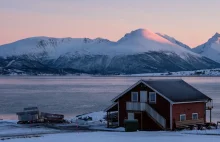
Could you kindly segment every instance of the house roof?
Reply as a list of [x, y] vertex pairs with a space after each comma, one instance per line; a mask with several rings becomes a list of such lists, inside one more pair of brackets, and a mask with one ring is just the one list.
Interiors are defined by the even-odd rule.
[[35, 110], [39, 108], [37, 107], [28, 107], [23, 109], [25, 110], [23, 111]]
[[139, 84], [142, 83], [144, 84], [153, 90], [166, 99], [171, 103], [177, 103], [190, 102], [207, 101], [212, 99], [210, 98], [193, 87], [181, 79], [156, 79], [154, 80], [141, 80], [136, 83], [126, 90], [119, 95], [115, 97], [112, 101], [116, 101], [126, 93], [132, 89]]
[[145, 84], [150, 86], [151, 87], [156, 90], [163, 95], [173, 102], [186, 102], [203, 101], [207, 101], [212, 99], [210, 98], [190, 85], [181, 79], [164, 79], [162, 80], [142, 80]]
[[116, 102], [114, 103], [110, 106], [104, 110], [105, 112], [118, 111], [118, 103]]
[[39, 111], [30, 111], [28, 112], [18, 112], [15, 114], [20, 115], [34, 115], [39, 113]]

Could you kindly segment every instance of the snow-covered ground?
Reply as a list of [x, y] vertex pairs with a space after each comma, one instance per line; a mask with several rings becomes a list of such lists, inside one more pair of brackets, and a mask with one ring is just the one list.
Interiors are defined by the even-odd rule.
[[98, 112], [94, 112], [85, 114], [79, 115], [71, 120], [74, 120], [78, 118], [82, 118], [91, 117], [92, 119], [92, 121], [97, 121], [104, 120], [105, 115], [106, 117], [106, 112], [102, 111], [96, 111]]
[[220, 137], [218, 136], [201, 135], [197, 135], [181, 134], [177, 132], [131, 132], [127, 133], [123, 132], [89, 132], [84, 133], [71, 133], [61, 134], [45, 135], [40, 137], [26, 138], [16, 138], [8, 140], [6, 141], [11, 142], [24, 142], [22, 141], [29, 142], [74, 142], [72, 141], [79, 142], [124, 142], [122, 141], [129, 142], [139, 142], [143, 141], [156, 142], [173, 142], [177, 141], [179, 142], [183, 142], [190, 141], [188, 142], [194, 141], [205, 142], [209, 141], [210, 142], [218, 142]]
[[179, 133], [183, 134], [187, 134], [202, 135], [219, 135], [220, 137], [220, 128], [216, 129], [206, 130], [184, 130], [179, 132]]
[[[104, 120], [106, 113], [102, 111], [98, 112], [95, 112], [81, 115], [74, 118], [69, 121], [73, 122], [69, 124], [63, 124], [67, 126], [76, 124], [76, 122], [78, 126], [80, 121], [84, 122], [80, 124], [87, 125], [92, 130], [101, 130], [96, 132], [90, 131], [92, 132], [88, 132], [73, 131], [74, 133], [67, 132], [59, 133], [63, 130], [58, 130], [45, 128], [41, 127], [31, 127], [27, 125], [20, 125], [13, 121], [8, 121], [0, 120], [0, 140], [5, 140], [13, 142], [24, 142], [22, 141], [31, 142], [59, 142], [61, 141], [70, 142], [74, 141], [79, 142], [103, 142], [101, 141], [110, 142], [118, 142], [124, 141], [128, 142], [141, 141], [147, 141], [156, 142], [161, 141], [165, 142], [176, 141], [182, 142], [189, 141], [193, 141], [197, 140], [201, 142], [214, 141], [219, 141], [220, 135], [220, 129], [204, 130], [187, 130], [172, 132], [174, 131], [151, 131], [153, 132], [148, 131], [128, 132], [124, 132], [124, 128], [110, 129], [106, 127], [106, 121]], [[103, 130], [114, 131], [116, 132], [100, 132]]]
[[47, 133], [57, 133], [61, 131], [59, 130], [51, 129], [40, 126], [37, 127], [35, 124], [35, 126], [30, 124], [29, 125], [25, 125], [17, 124], [16, 121], [8, 120], [0, 120], [0, 137], [5, 136], [22, 135], [32, 134]]
[[[191, 71], [184, 71], [174, 72], [158, 73], [150, 73], [134, 74], [128, 74], [124, 75], [126, 74], [116, 75], [119, 76], [220, 76], [220, 68], [216, 68], [214, 69], [207, 69]], [[24, 76], [29, 74], [23, 73], [22, 72], [22, 71], [14, 69], [15, 70], [10, 70], [11, 74], [10, 74], [11, 76], [16, 75], [14, 76], [18, 75], [22, 76], [22, 75]], [[99, 75], [94, 75], [82, 73], [80, 74], [76, 73], [78, 74], [67, 74], [67, 76], [101, 76]], [[56, 76], [56, 74], [38, 74], [38, 76]]]
[[[190, 71], [183, 71], [175, 72], [159, 73], [149, 73], [137, 74], [133, 74], [129, 75], [130, 76], [220, 76], [220, 68], [216, 68], [218, 69], [206, 69], [202, 70]], [[119, 75], [122, 76], [128, 76], [128, 75]]]
[[85, 126], [90, 128], [91, 129], [102, 129], [104, 130], [107, 125], [106, 122], [106, 120], [104, 119], [106, 115], [106, 112], [102, 111], [97, 111], [99, 112], [95, 112], [79, 115], [75, 117], [70, 120], [71, 124], [78, 126]]

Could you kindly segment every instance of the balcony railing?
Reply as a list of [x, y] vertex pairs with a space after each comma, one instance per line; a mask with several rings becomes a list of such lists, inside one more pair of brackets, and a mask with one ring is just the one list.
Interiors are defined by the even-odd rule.
[[204, 120], [202, 117], [201, 119], [193, 120], [177, 121], [176, 123], [176, 127], [182, 127], [191, 125], [200, 124], [204, 124]]
[[131, 111], [146, 111], [146, 103], [134, 102], [127, 102], [126, 105], [126, 110]]
[[147, 103], [133, 102], [127, 102], [126, 105], [126, 110], [131, 111], [145, 111], [158, 123], [164, 128], [166, 128], [166, 119], [157, 112], [149, 105]]
[[166, 128], [166, 119], [157, 112], [151, 107], [147, 104], [146, 105], [146, 110], [148, 114], [152, 117], [164, 128]]

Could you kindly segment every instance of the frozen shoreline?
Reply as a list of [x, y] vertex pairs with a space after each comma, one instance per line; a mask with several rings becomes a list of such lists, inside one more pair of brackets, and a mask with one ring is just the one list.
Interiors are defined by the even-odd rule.
[[109, 74], [105, 75], [99, 74], [87, 74], [83, 73], [69, 74], [64, 75], [56, 74], [39, 74], [35, 75], [27, 74], [21, 74], [13, 73], [5, 75], [1, 75], [0, 73], [0, 76], [4, 77], [5, 76], [37, 76], [41, 77], [44, 76], [53, 77], [64, 76], [83, 77], [115, 77], [113, 76], [122, 77], [136, 77], [140, 76], [149, 77], [219, 77], [220, 75], [220, 68], [216, 68], [214, 69], [206, 69], [196, 70], [186, 71], [168, 72], [150, 73], [131, 74], [118, 74], [114, 75]]
[[[59, 133], [81, 132], [88, 133], [86, 132], [102, 131], [121, 132], [125, 132], [124, 128], [115, 128], [117, 129], [111, 128], [106, 128], [107, 125], [105, 120], [104, 119], [106, 113], [102, 111], [98, 111], [100, 112], [96, 112], [80, 115], [71, 119], [71, 123], [69, 124], [58, 124], [52, 125], [55, 127], [45, 127], [44, 125], [40, 125], [32, 124], [34, 125], [29, 124], [27, 125], [17, 124], [16, 121], [8, 120], [0, 120], [0, 137], [13, 137], [17, 136], [34, 135], [56, 134]], [[155, 133], [159, 132], [159, 133], [180, 134], [185, 134], [192, 135], [190, 134], [197, 135], [220, 135], [220, 129], [214, 129], [210, 130], [187, 130], [172, 132], [174, 131], [159, 131], [155, 132]], [[93, 119], [92, 120], [84, 121], [86, 120], [82, 120], [89, 117]], [[152, 132], [148, 131], [144, 133], [154, 133]], [[86, 129], [80, 129], [80, 127], [83, 128], [83, 127]]]
[[83, 133], [73, 133], [57, 134], [53, 134], [43, 135], [35, 137], [31, 137], [12, 138], [7, 140], [10, 142], [24, 142], [22, 141], [31, 142], [37, 142], [41, 141], [46, 142], [58, 142], [62, 141], [67, 142], [77, 141], [78, 142], [104, 142], [102, 141], [109, 142], [120, 142], [124, 141], [128, 142], [141, 141], [146, 141], [157, 142], [161, 141], [165, 142], [176, 141], [181, 142], [190, 141], [194, 141], [194, 140], [202, 142], [213, 141], [219, 141], [219, 136], [201, 135], [195, 135], [183, 134], [176, 132], [131, 132], [127, 133], [117, 132], [87, 132]]

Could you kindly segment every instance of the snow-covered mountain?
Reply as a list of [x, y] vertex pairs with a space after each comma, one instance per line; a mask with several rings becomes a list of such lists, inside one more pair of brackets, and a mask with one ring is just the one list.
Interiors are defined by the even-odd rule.
[[172, 37], [165, 34], [159, 33], [155, 33], [162, 37], [168, 40], [173, 43], [185, 48], [189, 50], [191, 50], [191, 48], [187, 45], [179, 41]]
[[195, 48], [193, 48], [193, 51], [196, 53], [200, 54], [217, 62], [220, 63], [220, 34], [218, 33], [215, 34], [215, 35], [210, 38], [207, 42]]
[[194, 54], [181, 48], [174, 43], [170, 42], [154, 33], [148, 30], [139, 29], [127, 34], [117, 42], [112, 42], [106, 39], [99, 38], [95, 39], [83, 38], [59, 38], [41, 37], [37, 37], [29, 38], [15, 42], [11, 44], [4, 45], [1, 49], [0, 56], [4, 57], [13, 56], [26, 55], [31, 54], [35, 54], [50, 53], [47, 55], [51, 58], [57, 58], [60, 56], [67, 54], [76, 55], [74, 54], [81, 55], [106, 55], [110, 56], [125, 55], [130, 55], [152, 51], [172, 51], [183, 57], [187, 54]]
[[96, 38], [98, 39], [80, 38], [61, 38], [41, 37], [32, 37], [34, 38], [29, 38], [17, 41], [13, 43], [0, 46], [0, 56], [3, 57], [27, 55], [47, 54], [47, 57], [53, 59], [57, 58], [62, 55], [71, 53], [72, 54], [98, 54], [99, 51], [101, 55], [103, 50], [102, 46], [103, 47], [108, 47], [114, 43], [106, 39]]
[[5, 73], [5, 74], [11, 70], [16, 70], [35, 73], [77, 73], [104, 74], [131, 74], [138, 73], [159, 72], [180, 71], [201, 69], [210, 68], [216, 68], [220, 67], [220, 64], [217, 63], [207, 58], [195, 53], [164, 38], [148, 30], [142, 29], [138, 29], [127, 34], [118, 41], [117, 42], [113, 42], [106, 39], [99, 38], [95, 39], [83, 38], [60, 38], [36, 37], [24, 39], [13, 43], [0, 46], [0, 72]]

